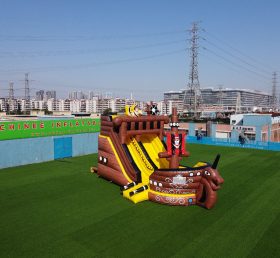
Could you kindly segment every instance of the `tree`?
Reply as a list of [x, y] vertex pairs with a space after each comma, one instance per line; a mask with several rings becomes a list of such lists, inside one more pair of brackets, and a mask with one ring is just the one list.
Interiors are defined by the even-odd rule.
[[108, 108], [104, 110], [102, 114], [103, 116], [107, 116], [111, 114], [112, 110], [111, 108]]
[[48, 110], [48, 107], [47, 107], [44, 109], [43, 110], [46, 116], [47, 115], [52, 115], [53, 113], [53, 112]]

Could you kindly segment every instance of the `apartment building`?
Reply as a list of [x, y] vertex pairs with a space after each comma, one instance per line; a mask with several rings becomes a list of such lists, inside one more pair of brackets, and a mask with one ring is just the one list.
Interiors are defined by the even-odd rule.
[[134, 104], [138, 104], [140, 108], [144, 108], [143, 102], [120, 98], [99, 98], [95, 96], [90, 99], [60, 99], [50, 98], [47, 100], [39, 100], [42, 96], [41, 91], [35, 98], [29, 101], [22, 99], [16, 99], [11, 101], [6, 98], [0, 98], [0, 110], [5, 112], [10, 111], [19, 111], [24, 112], [34, 110], [47, 110], [51, 112], [56, 111], [69, 111], [75, 113], [102, 113], [106, 110], [110, 108], [112, 112], [124, 111], [125, 105]]

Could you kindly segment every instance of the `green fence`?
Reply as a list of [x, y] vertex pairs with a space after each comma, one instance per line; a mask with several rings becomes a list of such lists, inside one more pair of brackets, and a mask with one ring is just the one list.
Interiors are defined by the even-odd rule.
[[13, 121], [0, 121], [0, 141], [3, 140], [16, 139], [27, 138], [42, 137], [64, 135], [73, 134], [100, 132], [100, 119], [88, 118], [81, 118], [79, 119], [63, 119], [45, 120]]

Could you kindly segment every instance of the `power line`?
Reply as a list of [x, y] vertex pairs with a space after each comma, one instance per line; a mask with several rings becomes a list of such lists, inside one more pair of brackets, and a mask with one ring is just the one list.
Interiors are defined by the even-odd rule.
[[[40, 72], [46, 72], [56, 70], [64, 70], [81, 69], [92, 68], [101, 66], [119, 64], [124, 63], [128, 63], [140, 61], [157, 58], [165, 56], [172, 55], [184, 52], [187, 50], [185, 49], [181, 49], [177, 50], [168, 52], [163, 52], [161, 53], [148, 56], [131, 58], [117, 60], [107, 61], [95, 63], [91, 63], [78, 65], [60, 66], [43, 67], [39, 68], [38, 67], [34, 68], [30, 68], [29, 70], [35, 72], [33, 71]], [[22, 70], [2, 70], [0, 72], [15, 73], [21, 73], [24, 71]]]
[[212, 42], [205, 38], [202, 38], [203, 40], [216, 48], [230, 56], [240, 61], [245, 64], [258, 70], [266, 74], [266, 75], [271, 72], [270, 71], [262, 69], [261, 69], [257, 66], [253, 64], [248, 62], [242, 58], [239, 57], [226, 50], [225, 49], [220, 47], [216, 44]]
[[[200, 56], [204, 56], [207, 60], [211, 60], [211, 61], [216, 63], [217, 64], [218, 64], [224, 68], [226, 67], [227, 68], [231, 71], [233, 71], [239, 74], [240, 74], [240, 68], [237, 68], [231, 64], [230, 66], [228, 62], [221, 62], [217, 60], [211, 55], [210, 55], [206, 52], [207, 53], [201, 52], [200, 51]], [[249, 73], [248, 74], [248, 75], [253, 77], [253, 75], [255, 79], [255, 76], [253, 74]], [[262, 79], [263, 82], [268, 83], [269, 80], [266, 80]], [[219, 60], [221, 60], [220, 57]]]
[[270, 78], [263, 75], [244, 66], [236, 63], [216, 53], [215, 51], [211, 50], [210, 49], [203, 46], [202, 49], [208, 51], [210, 53], [211, 53], [217, 57], [218, 57], [231, 64], [249, 72], [258, 76], [266, 79], [269, 80]]
[[15, 35], [0, 35], [0, 40], [3, 41], [37, 41], [35, 42], [44, 41], [84, 41], [105, 40], [119, 39], [138, 38], [158, 37], [172, 35], [181, 34], [185, 33], [185, 30], [173, 30], [175, 31], [155, 32], [151, 33], [135, 34], [112, 35], [95, 36], [89, 35], [90, 36], [81, 35], [59, 36], [54, 36], [32, 35], [25, 35], [21, 36]]
[[214, 39], [215, 39], [220, 42], [221, 42], [228, 47], [234, 51], [247, 58], [266, 69], [268, 67], [269, 67], [273, 70], [275, 70], [276, 69], [267, 64], [265, 64], [261, 62], [255, 58], [252, 57], [242, 51], [241, 51], [224, 40], [204, 29], [203, 28], [203, 32], [207, 33], [208, 35]]
[[104, 48], [88, 49], [72, 50], [68, 50], [46, 51], [42, 51], [20, 52], [2, 52], [2, 54], [0, 50], [0, 57], [30, 57], [47, 56], [72, 55], [80, 55], [92, 53], [103, 52], [109, 52], [126, 51], [140, 49], [151, 48], [155, 47], [172, 45], [184, 42], [188, 39], [183, 39], [185, 40], [170, 41], [159, 43], [141, 45], [133, 46], [129, 46], [113, 48]]

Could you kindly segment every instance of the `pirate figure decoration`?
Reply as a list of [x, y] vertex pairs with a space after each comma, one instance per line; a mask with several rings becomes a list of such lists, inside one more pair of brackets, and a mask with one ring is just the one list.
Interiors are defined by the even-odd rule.
[[179, 126], [177, 112], [176, 108], [172, 108], [172, 115], [170, 124], [171, 130], [171, 131], [164, 134], [167, 138], [167, 151], [165, 152], [161, 152], [158, 154], [159, 158], [167, 158], [167, 160], [171, 162], [169, 162], [169, 168], [172, 169], [178, 169], [179, 167], [179, 163], [182, 157], [188, 157], [190, 153], [185, 150], [185, 139], [186, 135], [185, 132], [179, 132], [178, 128]]
[[172, 140], [172, 148], [173, 146], [172, 151], [173, 155], [175, 151], [175, 150], [179, 150], [181, 145], [181, 138], [180, 140], [181, 136], [180, 138], [181, 135], [177, 136], [173, 135], [170, 136], [175, 139]]

